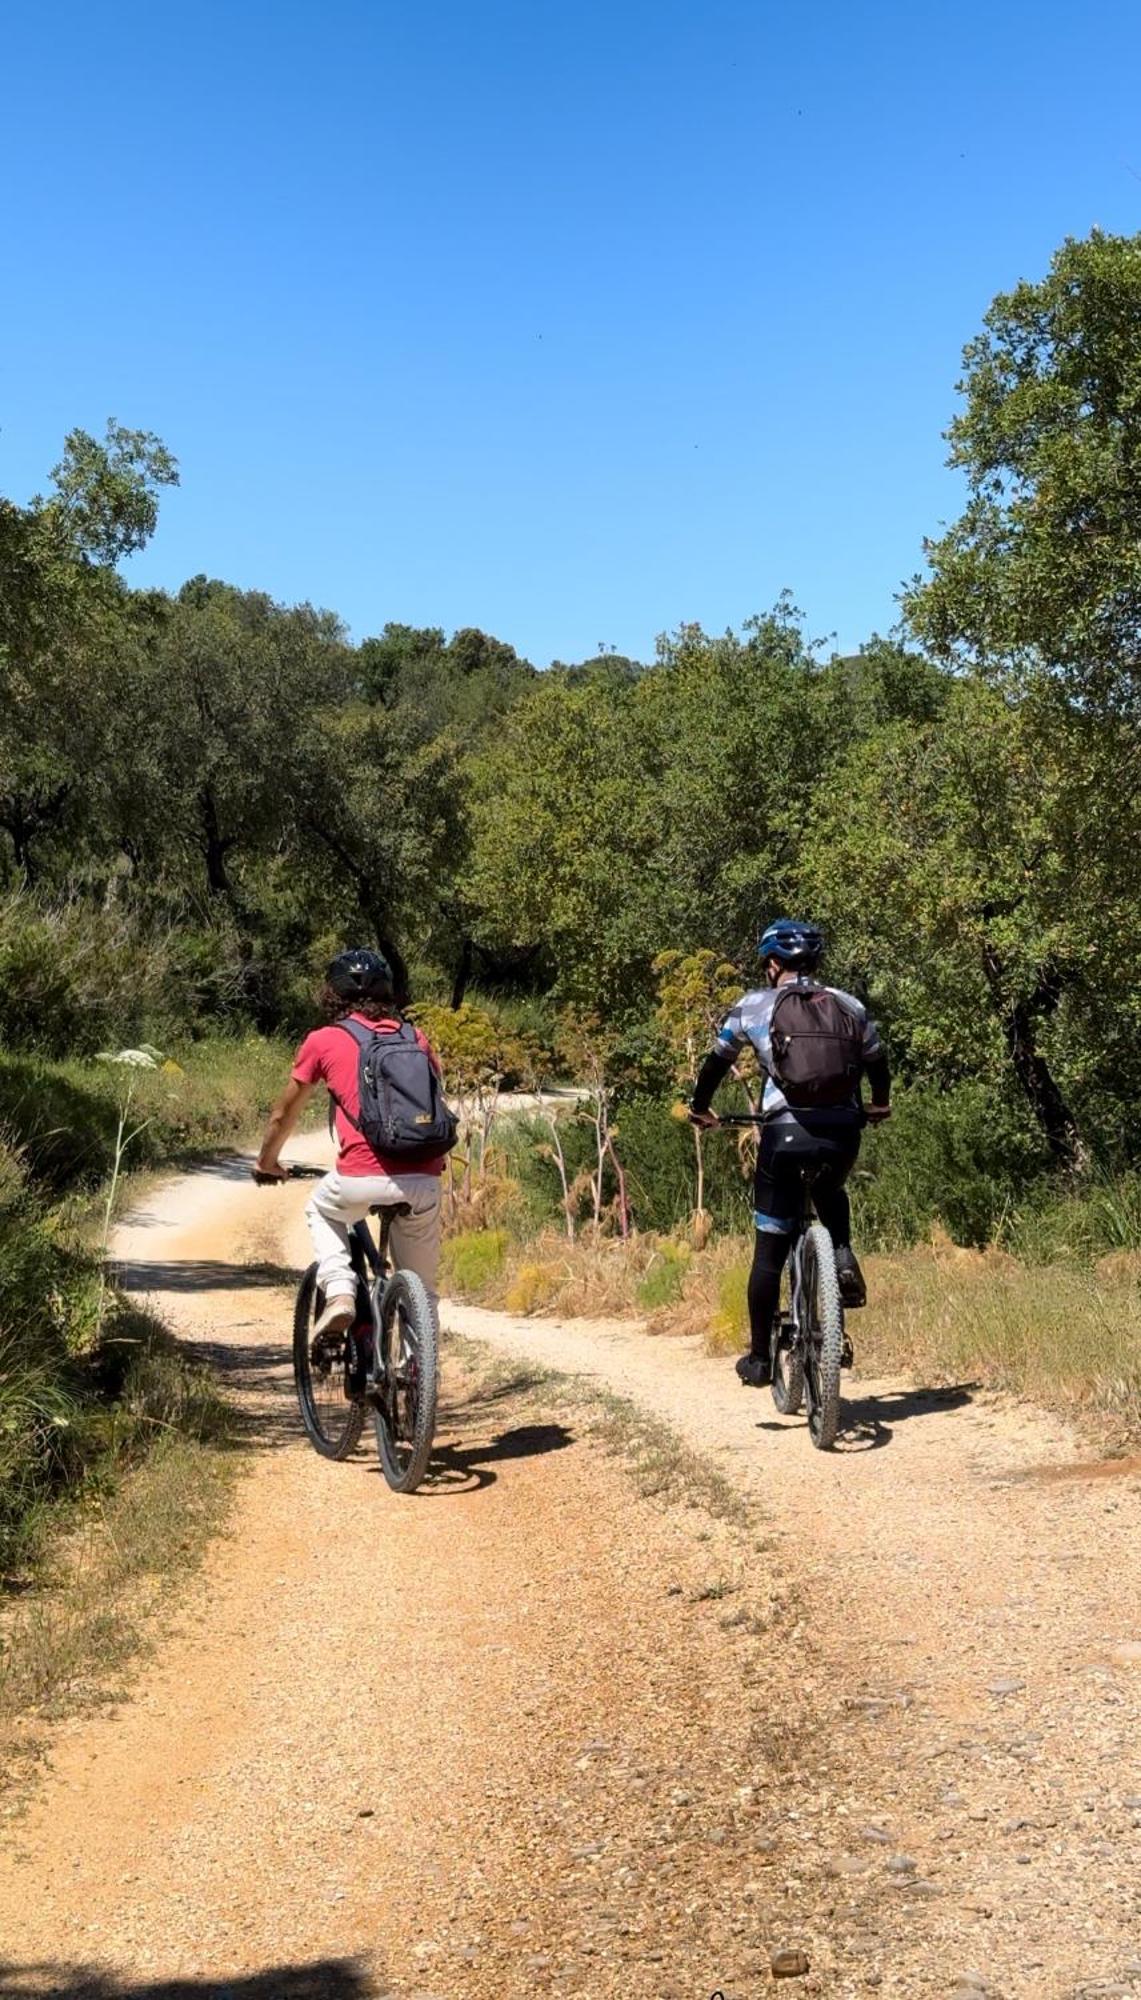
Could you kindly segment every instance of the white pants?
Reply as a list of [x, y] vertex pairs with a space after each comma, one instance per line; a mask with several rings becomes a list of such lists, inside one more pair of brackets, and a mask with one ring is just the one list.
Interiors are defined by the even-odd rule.
[[440, 1242], [440, 1177], [415, 1172], [394, 1176], [344, 1176], [333, 1170], [318, 1184], [305, 1212], [318, 1262], [318, 1284], [328, 1298], [356, 1293], [349, 1251], [349, 1227], [367, 1214], [371, 1206], [409, 1203], [412, 1214], [392, 1220], [390, 1240], [391, 1260], [396, 1266], [412, 1271], [423, 1280], [434, 1315], [437, 1308], [437, 1276]]

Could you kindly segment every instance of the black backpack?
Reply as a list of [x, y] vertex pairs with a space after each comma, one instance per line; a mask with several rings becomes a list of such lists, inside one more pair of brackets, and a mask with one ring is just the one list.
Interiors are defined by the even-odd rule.
[[780, 988], [770, 1016], [773, 1079], [793, 1108], [834, 1107], [851, 1103], [858, 1093], [863, 1067], [863, 1030], [858, 1018], [829, 989], [804, 981]]
[[350, 1035], [359, 1048], [358, 1085], [360, 1112], [359, 1121], [334, 1097], [339, 1109], [375, 1152], [412, 1169], [451, 1150], [457, 1142], [459, 1119], [445, 1101], [438, 1076], [410, 1023], [402, 1021], [395, 1030], [371, 1029], [349, 1018], [334, 1023]]

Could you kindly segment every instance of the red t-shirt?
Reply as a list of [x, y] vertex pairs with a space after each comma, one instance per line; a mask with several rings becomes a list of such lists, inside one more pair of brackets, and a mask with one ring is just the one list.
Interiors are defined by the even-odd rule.
[[[300, 1045], [292, 1070], [292, 1079], [306, 1085], [324, 1081], [337, 1101], [335, 1121], [339, 1149], [338, 1172], [349, 1177], [385, 1175], [397, 1176], [409, 1172], [436, 1175], [443, 1174], [446, 1154], [409, 1168], [407, 1161], [387, 1160], [374, 1152], [360, 1132], [341, 1114], [341, 1104], [357, 1119], [360, 1111], [358, 1084], [359, 1050], [351, 1035], [333, 1024], [312, 1031]], [[366, 1028], [393, 1031], [401, 1025], [396, 1019], [375, 1021], [355, 1012], [350, 1017]], [[439, 1063], [420, 1029], [415, 1030], [417, 1039], [439, 1074]]]

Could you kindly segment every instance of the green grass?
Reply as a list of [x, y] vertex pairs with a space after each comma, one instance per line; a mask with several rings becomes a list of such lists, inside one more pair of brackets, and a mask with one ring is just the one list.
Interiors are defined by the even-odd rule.
[[467, 1230], [451, 1237], [444, 1243], [441, 1264], [441, 1280], [444, 1287], [461, 1297], [478, 1298], [491, 1283], [502, 1274], [507, 1251], [507, 1233], [504, 1229]]
[[681, 1296], [690, 1259], [688, 1247], [666, 1239], [659, 1244], [644, 1274], [635, 1287], [635, 1301], [640, 1309], [647, 1312], [665, 1309], [677, 1303]]
[[130, 1088], [128, 1169], [149, 1168], [250, 1138], [289, 1074], [290, 1047], [252, 1036], [242, 1039], [215, 1038], [172, 1053], [166, 1066], [151, 1071], [91, 1060], [52, 1061], [39, 1056], [0, 1052], [0, 1133], [18, 1150], [28, 1177], [45, 1193], [55, 1196], [100, 1185], [113, 1170], [121, 1108]]

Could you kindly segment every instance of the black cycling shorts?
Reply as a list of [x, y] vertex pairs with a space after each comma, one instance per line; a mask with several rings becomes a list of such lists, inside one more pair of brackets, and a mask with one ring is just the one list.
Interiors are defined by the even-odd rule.
[[762, 1126], [754, 1186], [754, 1219], [757, 1230], [786, 1236], [800, 1217], [804, 1198], [801, 1168], [808, 1162], [822, 1169], [813, 1184], [813, 1202], [822, 1220], [832, 1226], [834, 1202], [858, 1157], [862, 1131], [862, 1116], [855, 1111], [799, 1111], [795, 1117], [784, 1115]]

